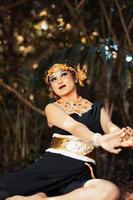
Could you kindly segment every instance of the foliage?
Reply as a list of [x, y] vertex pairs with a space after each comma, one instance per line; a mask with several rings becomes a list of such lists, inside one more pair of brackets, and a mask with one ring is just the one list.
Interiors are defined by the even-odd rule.
[[[68, 62], [74, 65], [80, 64], [88, 69], [89, 85], [85, 85], [86, 91], [84, 95], [86, 95], [93, 100], [98, 100], [103, 103], [107, 111], [114, 121], [121, 126], [129, 124], [133, 126], [133, 107], [132, 103], [133, 91], [133, 73], [132, 36], [131, 32], [132, 24], [132, 13], [133, 1], [117, 0], [112, 1], [104, 0], [99, 1], [95, 0], [91, 1], [87, 0], [76, 0], [72, 1], [68, 0], [61, 1], [57, 0], [52, 1], [48, 0], [42, 1], [37, 0], [33, 1], [29, 0], [22, 0], [18, 1], [12, 0], [8, 0], [0, 3], [0, 72], [2, 80], [13, 88], [26, 99], [35, 106], [43, 110], [45, 105], [48, 101], [48, 90], [43, 80], [44, 71], [52, 64], [56, 62]], [[13, 160], [31, 160], [33, 155], [47, 147], [49, 140], [49, 133], [47, 129], [45, 118], [41, 115], [30, 108], [27, 104], [23, 104], [17, 97], [4, 87], [1, 87], [0, 104], [0, 130], [1, 128], [0, 142], [1, 146], [0, 153], [3, 163], [0, 167], [7, 166]], [[133, 165], [133, 160], [129, 162]], [[112, 166], [115, 166], [113, 162]]]

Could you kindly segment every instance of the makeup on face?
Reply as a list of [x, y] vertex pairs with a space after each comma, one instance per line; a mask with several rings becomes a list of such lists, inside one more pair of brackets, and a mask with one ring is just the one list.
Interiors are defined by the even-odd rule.
[[53, 90], [58, 96], [62, 96], [67, 95], [73, 91], [75, 90], [75, 83], [73, 75], [71, 72], [72, 71], [61, 70], [57, 72], [52, 74], [49, 78], [50, 83]]
[[49, 79], [50, 79], [50, 82], [53, 82], [68, 75], [68, 72], [63, 70], [62, 70], [58, 72], [57, 72], [52, 75], [51, 75]]
[[50, 80], [51, 86], [55, 88], [55, 87], [59, 89], [59, 90], [64, 89], [69, 83], [70, 85], [70, 82], [72, 79], [73, 78], [71, 72], [62, 70], [54, 74], [50, 77]]

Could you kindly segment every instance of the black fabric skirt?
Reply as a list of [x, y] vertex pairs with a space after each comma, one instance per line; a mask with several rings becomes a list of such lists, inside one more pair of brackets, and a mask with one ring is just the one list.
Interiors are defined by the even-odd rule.
[[[38, 192], [44, 192], [49, 196], [51, 196], [63, 194], [72, 191], [72, 190], [82, 186], [86, 181], [92, 178], [89, 169], [89, 167], [85, 165], [85, 162], [62, 155], [54, 153], [46, 152], [43, 154], [37, 159], [33, 163], [22, 169], [18, 171], [9, 173], [4, 175], [0, 177], [0, 200], [4, 199], [4, 197], [20, 194], [18, 195], [30, 195], [34, 194]], [[93, 168], [96, 166], [92, 163], [90, 163]]]

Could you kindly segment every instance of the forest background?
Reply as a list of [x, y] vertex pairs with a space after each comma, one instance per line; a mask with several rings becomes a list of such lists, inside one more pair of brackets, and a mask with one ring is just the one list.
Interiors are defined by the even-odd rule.
[[[98, 101], [102, 103], [113, 121], [121, 127], [128, 125], [133, 126], [133, 31], [133, 1], [131, 0], [71, 0], [33, 0], [18, 0], [20, 1], [11, 0], [1, 1], [0, 2], [0, 155], [1, 159], [0, 170], [1, 173], [16, 170], [33, 161], [39, 154], [43, 153], [49, 144], [50, 136], [47, 126], [44, 110], [45, 105], [50, 101], [48, 96], [49, 92], [44, 80], [45, 70], [54, 63], [60, 62], [68, 62], [75, 66], [79, 64], [88, 71], [88, 83], [85, 87], [85, 91], [83, 95], [94, 101]], [[117, 183], [120, 187], [123, 193], [123, 199], [133, 199], [133, 176], [132, 172], [133, 166], [133, 149], [126, 149], [116, 156], [106, 153], [102, 150], [98, 150], [97, 162], [98, 166], [97, 170], [99, 177], [104, 177]]]

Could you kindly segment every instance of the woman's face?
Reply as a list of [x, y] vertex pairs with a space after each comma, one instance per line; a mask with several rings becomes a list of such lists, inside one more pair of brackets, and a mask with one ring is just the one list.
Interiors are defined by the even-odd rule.
[[56, 94], [57, 95], [61, 97], [66, 96], [75, 91], [76, 91], [76, 87], [74, 77], [71, 71], [67, 71], [61, 70], [57, 72], [52, 74], [49, 78], [51, 87], [52, 87], [52, 89]]

